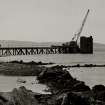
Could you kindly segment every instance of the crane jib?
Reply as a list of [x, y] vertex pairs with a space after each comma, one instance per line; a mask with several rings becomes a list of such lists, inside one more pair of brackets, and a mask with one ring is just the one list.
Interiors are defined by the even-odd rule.
[[87, 18], [90, 10], [88, 8], [88, 10], [82, 22], [82, 24], [77, 34], [75, 34], [73, 38], [72, 39], [72, 40], [76, 39], [76, 43], [77, 42], [80, 36], [84, 26]]

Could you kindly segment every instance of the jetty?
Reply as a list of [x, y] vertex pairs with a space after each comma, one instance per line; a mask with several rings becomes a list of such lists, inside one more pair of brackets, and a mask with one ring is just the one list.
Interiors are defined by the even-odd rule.
[[[88, 10], [82, 22], [82, 24], [78, 32], [75, 34], [74, 35], [71, 41], [70, 42], [62, 43], [63, 44], [59, 46], [57, 45], [52, 45], [49, 47], [2, 47], [1, 45], [0, 50], [0, 56], [11, 56], [15, 55], [13, 56], [18, 55], [29, 55], [44, 54], [72, 54], [70, 53], [75, 54], [79, 54], [77, 53], [86, 54], [93, 54], [93, 37], [91, 36], [87, 37], [83, 36], [80, 36], [82, 31], [85, 24], [90, 10], [88, 8]], [[79, 45], [78, 43], [78, 39], [80, 39]]]

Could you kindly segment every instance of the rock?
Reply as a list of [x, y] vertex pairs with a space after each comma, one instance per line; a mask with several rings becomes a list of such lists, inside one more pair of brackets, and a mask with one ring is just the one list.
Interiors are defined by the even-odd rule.
[[68, 71], [60, 69], [54, 68], [47, 68], [47, 69], [43, 71], [38, 75], [37, 79], [38, 79], [40, 83], [43, 83], [48, 85], [48, 87], [50, 87], [51, 91], [52, 89], [54, 93], [54, 90], [57, 91], [64, 89], [66, 89], [72, 87], [72, 83], [73, 85], [75, 81], [69, 73]]
[[95, 85], [92, 89], [94, 96], [95, 99], [97, 100], [104, 101], [105, 103], [105, 86], [103, 85]]
[[15, 105], [38, 105], [38, 101], [35, 99], [34, 95], [31, 94], [30, 91], [26, 90], [26, 88], [25, 87], [21, 87], [18, 89], [14, 89], [11, 94], [11, 97], [12, 101], [11, 99], [12, 103], [15, 103]]
[[86, 86], [84, 82], [78, 82], [80, 83], [76, 83], [73, 88], [73, 90], [78, 92], [81, 91], [90, 91], [90, 90], [89, 86]]
[[6, 102], [8, 101], [6, 98], [1, 95], [0, 98], [1, 101]]
[[35, 98], [33, 93], [25, 88], [26, 87], [20, 87], [19, 89], [15, 89], [11, 92], [7, 92], [3, 93], [2, 94], [0, 97], [0, 105], [39, 105], [38, 100]]
[[[105, 98], [105, 87], [101, 85], [93, 87], [92, 91], [89, 87], [90, 86], [85, 85], [85, 83], [81, 81], [79, 81], [75, 79], [70, 75], [68, 71], [64, 70], [60, 67], [58, 65], [57, 69], [56, 67], [52, 68], [48, 68], [40, 73], [37, 79], [38, 79], [40, 83], [42, 83], [47, 84], [47, 85], [50, 89], [53, 95], [55, 95], [56, 98], [55, 101], [56, 104], [53, 105], [105, 105], [104, 96]], [[48, 105], [50, 105], [49, 103]]]
[[103, 85], [94, 85], [96, 86], [92, 87], [92, 91], [95, 92], [105, 91], [105, 86]]
[[8, 103], [8, 101], [4, 96], [0, 95], [0, 105], [4, 105]]
[[48, 68], [40, 73], [37, 78], [41, 84], [42, 83], [47, 84], [48, 87], [50, 87], [51, 92], [55, 94], [59, 92], [72, 91], [90, 91], [90, 88], [84, 84], [84, 82], [79, 81], [73, 78], [67, 70], [64, 70], [59, 67], [55, 68]]
[[60, 79], [61, 81], [67, 79], [65, 80], [69, 79], [73, 79], [71, 75], [66, 71], [63, 71], [59, 69], [53, 69], [49, 68], [51, 69], [46, 68], [46, 70], [44, 70], [39, 74], [37, 78], [39, 81], [39, 82], [43, 83], [46, 82], [44, 83], [49, 82], [55, 81], [53, 82], [59, 82]]
[[69, 92], [71, 93], [66, 93], [61, 96], [63, 97], [57, 98], [56, 105], [105, 105], [105, 103], [104, 102], [95, 100], [93, 96], [91, 95], [89, 94], [91, 93], [77, 92]]

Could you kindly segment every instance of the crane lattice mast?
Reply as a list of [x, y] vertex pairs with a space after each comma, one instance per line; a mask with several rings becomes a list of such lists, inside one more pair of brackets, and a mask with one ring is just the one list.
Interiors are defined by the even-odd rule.
[[72, 42], [77, 36], [76, 42], [77, 42], [80, 36], [84, 26], [87, 18], [90, 10], [88, 8], [88, 10], [84, 18], [81, 26], [77, 34], [76, 33], [72, 39]]

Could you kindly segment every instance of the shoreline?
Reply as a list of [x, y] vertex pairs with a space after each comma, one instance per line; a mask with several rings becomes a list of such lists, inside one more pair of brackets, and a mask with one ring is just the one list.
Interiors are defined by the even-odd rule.
[[76, 65], [66, 65], [68, 66], [64, 65], [56, 65], [51, 67], [57, 67], [58, 66], [62, 68], [82, 68], [85, 67], [83, 68], [88, 67], [86, 68], [95, 67], [105, 67], [105, 64], [82, 64], [84, 65], [78, 64], [74, 64]]
[[[94, 102], [94, 105], [105, 105], [105, 98], [104, 100], [105, 92], [105, 86], [103, 85], [96, 85], [91, 88], [85, 84], [85, 82], [78, 80], [72, 77], [70, 73], [66, 70], [63, 70], [63, 68], [59, 66], [57, 67], [49, 67], [51, 68], [44, 67], [44, 69], [43, 70], [43, 66], [39, 66], [36, 68], [40, 68], [41, 70], [37, 75], [37, 79], [39, 82], [40, 83], [48, 86], [48, 90], [46, 90], [51, 92], [51, 94], [43, 94], [32, 92], [31, 90], [27, 90], [24, 86], [20, 87], [17, 89], [13, 89], [13, 91], [9, 92], [0, 92], [0, 101], [1, 105], [79, 105], [93, 105]], [[33, 67], [35, 66], [30, 65]], [[18, 67], [20, 65], [19, 63]], [[17, 66], [16, 64], [15, 66]]]
[[[36, 62], [33, 61], [29, 62], [24, 62], [21, 60], [22, 61], [18, 61], [4, 62], [0, 62], [0, 73], [1, 75], [14, 76], [37, 76], [39, 73], [47, 68], [51, 68], [49, 69], [55, 68], [59, 68], [63, 69], [66, 68], [64, 69], [69, 68], [83, 68], [88, 67], [86, 68], [97, 67], [105, 67], [105, 66], [103, 63], [102, 65], [96, 64], [86, 64], [82, 65], [78, 64], [74, 65], [67, 65], [69, 66], [63, 65], [52, 65], [56, 63], [48, 62], [50, 63]], [[50, 65], [51, 65], [50, 67], [46, 67]]]

